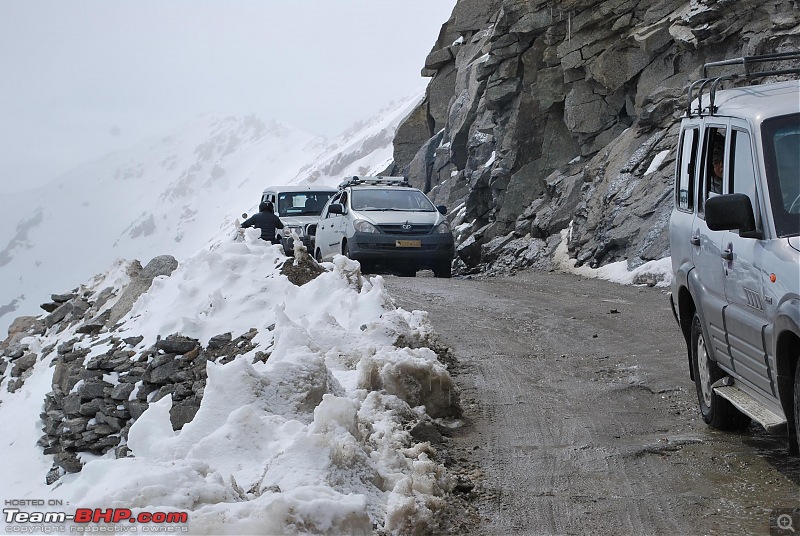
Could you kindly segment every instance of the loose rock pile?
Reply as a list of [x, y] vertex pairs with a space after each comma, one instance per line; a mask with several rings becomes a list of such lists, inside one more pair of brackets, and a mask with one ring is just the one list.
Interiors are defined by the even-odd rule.
[[9, 336], [0, 346], [0, 376], [9, 375], [8, 390], [13, 393], [23, 384], [25, 379], [29, 376], [31, 367], [37, 362], [38, 355], [30, 350], [27, 345], [21, 342], [24, 338], [33, 335], [42, 335], [46, 330], [44, 321], [36, 317], [26, 316], [16, 318], [9, 328]]
[[[126, 445], [128, 430], [151, 404], [170, 394], [173, 403], [170, 415], [173, 429], [178, 430], [193, 419], [200, 406], [207, 379], [206, 366], [208, 361], [224, 364], [257, 348], [252, 341], [259, 332], [254, 328], [236, 337], [230, 332], [212, 337], [205, 348], [197, 340], [178, 334], [169, 335], [147, 348], [138, 348], [144, 337], [120, 337], [115, 330], [141, 294], [147, 291], [156, 276], [169, 276], [179, 264], [170, 255], [153, 258], [144, 269], [138, 261], [133, 261], [128, 269], [130, 281], [121, 291], [108, 287], [96, 294], [83, 286], [68, 293], [51, 295], [51, 301], [40, 306], [49, 314], [44, 317], [19, 317], [10, 325], [8, 338], [0, 344], [0, 377], [8, 377], [7, 388], [12, 393], [22, 387], [37, 362], [53, 357], [50, 366], [54, 367], [51, 391], [45, 397], [41, 418], [44, 424], [39, 446], [54, 457], [54, 466], [46, 477], [49, 485], [67, 472], [80, 472], [82, 465], [77, 454], [84, 452], [101, 455], [113, 450], [116, 457], [128, 456], [130, 452]], [[303, 285], [325, 271], [311, 257], [301, 252], [297, 259], [289, 259], [281, 272], [294, 284]], [[69, 329], [75, 334], [68, 341], [34, 351], [28, 338], [59, 334]], [[255, 352], [254, 361], [267, 361], [269, 353]], [[93, 349], [101, 345], [109, 348], [99, 356]]]
[[78, 472], [82, 466], [76, 454], [83, 451], [101, 455], [114, 448], [117, 457], [125, 457], [129, 452], [125, 444], [129, 429], [150, 404], [168, 395], [172, 396], [173, 404], [170, 414], [173, 429], [178, 430], [191, 421], [199, 408], [206, 382], [206, 362], [211, 361], [224, 363], [255, 348], [251, 342], [258, 332], [254, 329], [234, 339], [230, 332], [213, 337], [204, 349], [197, 340], [175, 334], [138, 353], [132, 349], [142, 341], [141, 337], [121, 339], [112, 336], [100, 337], [92, 345], [107, 344], [113, 346], [104, 354], [85, 359], [92, 349], [78, 346], [78, 338], [57, 346], [54, 362], [53, 389], [46, 397], [42, 418], [45, 432], [39, 441], [46, 454], [53, 454], [56, 466], [47, 478], [50, 483], [66, 472]]

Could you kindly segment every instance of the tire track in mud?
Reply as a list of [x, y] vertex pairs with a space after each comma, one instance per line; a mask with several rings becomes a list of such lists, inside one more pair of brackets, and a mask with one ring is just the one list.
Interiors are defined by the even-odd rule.
[[796, 461], [786, 460], [782, 443], [752, 427], [744, 434], [724, 434], [709, 429], [697, 415], [694, 387], [688, 376], [685, 349], [663, 290], [629, 287], [557, 273], [524, 272], [514, 276], [480, 279], [386, 278], [386, 287], [402, 308], [427, 310], [441, 341], [453, 348], [458, 364], [453, 372], [460, 389], [467, 425], [449, 439], [448, 447], [470, 457], [485, 477], [469, 495], [482, 519], [472, 534], [700, 534], [720, 532], [760, 533], [767, 527], [771, 508], [797, 505], [800, 476]]

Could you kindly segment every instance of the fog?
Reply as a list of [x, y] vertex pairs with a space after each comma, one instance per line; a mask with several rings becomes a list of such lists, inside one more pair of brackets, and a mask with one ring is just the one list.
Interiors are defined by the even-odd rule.
[[0, 63], [3, 69], [0, 94], [0, 192], [17, 191], [45, 183], [77, 166], [206, 113], [255, 114], [289, 123], [312, 133], [333, 136], [360, 119], [368, 118], [386, 105], [422, 90], [428, 82], [419, 73], [443, 23], [448, 19], [456, 0], [329, 1], [149, 0], [107, 2], [98, 0], [48, 2], [26, 0], [0, 2]]

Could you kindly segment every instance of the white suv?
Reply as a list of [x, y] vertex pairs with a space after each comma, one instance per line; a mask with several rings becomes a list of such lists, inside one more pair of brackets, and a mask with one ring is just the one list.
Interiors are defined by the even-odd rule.
[[454, 257], [454, 239], [444, 215], [448, 212], [444, 206], [435, 206], [423, 192], [410, 186], [404, 177], [356, 177], [342, 183], [339, 190], [322, 212], [316, 231], [315, 257], [318, 261], [331, 260], [336, 254], [342, 254], [361, 263], [365, 270], [379, 266], [412, 277], [418, 269], [430, 268], [436, 277], [451, 277], [451, 262]]
[[691, 377], [695, 382], [701, 414], [709, 425], [722, 429], [744, 428], [753, 419], [773, 433], [788, 433], [790, 452], [797, 455], [800, 436], [800, 219], [800, 80], [720, 89], [723, 81], [800, 72], [796, 67], [752, 73], [753, 65], [780, 60], [800, 61], [800, 52], [734, 59], [707, 64], [704, 69], [742, 65], [742, 73], [698, 80], [689, 87], [687, 114], [682, 121], [676, 168], [674, 203], [669, 232], [673, 273], [671, 304], [687, 345]]
[[266, 188], [262, 194], [261, 202], [272, 202], [276, 213], [284, 225], [283, 231], [278, 230], [284, 249], [285, 254], [289, 256], [293, 255], [293, 243], [292, 232], [296, 233], [309, 252], [314, 251], [313, 233], [308, 233], [308, 227], [316, 225], [323, 207], [336, 192], [335, 188], [313, 185], [302, 184], [289, 186], [274, 186]]

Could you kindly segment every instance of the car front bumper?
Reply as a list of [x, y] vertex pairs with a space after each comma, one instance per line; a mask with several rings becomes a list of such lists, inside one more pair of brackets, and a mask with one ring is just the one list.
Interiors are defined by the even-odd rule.
[[452, 234], [444, 233], [421, 235], [405, 235], [378, 233], [364, 233], [356, 232], [348, 242], [350, 259], [380, 264], [425, 267], [433, 267], [445, 262], [450, 262], [454, 258], [455, 250]]

